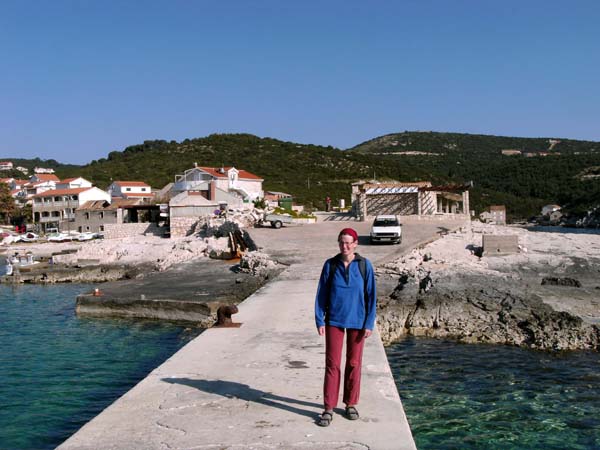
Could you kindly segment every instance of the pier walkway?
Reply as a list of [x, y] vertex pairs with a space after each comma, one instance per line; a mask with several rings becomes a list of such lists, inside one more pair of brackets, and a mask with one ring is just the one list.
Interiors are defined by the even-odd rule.
[[[239, 305], [239, 313], [233, 316], [235, 322], [243, 323], [240, 328], [210, 328], [183, 348], [59, 447], [63, 449], [145, 449], [350, 449], [399, 450], [416, 448], [378, 333], [368, 339], [364, 351], [361, 399], [359, 406], [361, 420], [351, 421], [344, 418], [341, 403], [329, 428], [318, 427], [315, 421], [322, 408], [322, 380], [324, 369], [324, 339], [316, 333], [313, 316], [313, 306], [318, 278], [324, 260], [337, 252], [336, 236], [340, 229], [350, 225], [357, 229], [362, 241], [368, 234], [369, 224], [332, 221], [298, 227], [287, 227], [279, 230], [257, 229], [251, 233], [259, 246], [290, 266], [277, 279], [269, 283]], [[359, 245], [357, 251], [377, 263], [394, 258], [423, 241], [434, 239], [439, 232], [459, 226], [460, 222], [417, 222], [404, 225], [405, 238], [401, 246], [379, 246]]]

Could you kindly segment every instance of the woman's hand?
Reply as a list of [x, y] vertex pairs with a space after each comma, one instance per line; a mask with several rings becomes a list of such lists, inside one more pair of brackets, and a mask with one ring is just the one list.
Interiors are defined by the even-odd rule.
[[367, 338], [371, 336], [372, 334], [372, 330], [366, 329], [365, 330], [365, 338]]
[[325, 334], [325, 326], [321, 326], [317, 328], [318, 332], [318, 333], [320, 336], [324, 336]]

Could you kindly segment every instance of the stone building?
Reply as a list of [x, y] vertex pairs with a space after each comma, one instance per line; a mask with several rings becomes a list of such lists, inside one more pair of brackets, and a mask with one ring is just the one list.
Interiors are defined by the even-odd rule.
[[85, 202], [75, 210], [73, 229], [80, 232], [88, 232], [99, 233], [104, 232], [106, 224], [121, 224], [127, 222], [129, 218], [128, 210], [124, 207], [137, 204], [137, 200], [115, 199], [112, 202], [107, 200], [98, 200]]
[[40, 224], [43, 231], [49, 227], [58, 228], [62, 231], [74, 229], [72, 223], [75, 218], [75, 210], [81, 205], [89, 201], [100, 200], [110, 202], [110, 197], [108, 193], [96, 187], [90, 187], [86, 188], [66, 189], [52, 189], [33, 196], [32, 210], [33, 214], [33, 222]]
[[470, 185], [456, 185], [434, 186], [429, 182], [424, 181], [420, 182], [391, 182], [387, 183], [359, 182], [352, 184], [352, 210], [354, 215], [362, 220], [368, 220], [376, 215], [391, 214], [402, 216], [410, 215], [422, 217], [447, 214], [458, 215], [469, 215], [469, 191]]
[[489, 211], [485, 211], [480, 214], [479, 217], [482, 222], [491, 223], [501, 225], [506, 225], [506, 207], [503, 205], [493, 205], [489, 207]]

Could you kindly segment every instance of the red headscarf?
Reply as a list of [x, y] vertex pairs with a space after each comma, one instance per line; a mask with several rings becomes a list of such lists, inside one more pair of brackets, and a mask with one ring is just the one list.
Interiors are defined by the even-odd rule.
[[345, 228], [341, 230], [338, 236], [338, 242], [343, 235], [348, 235], [352, 237], [354, 242], [358, 241], [358, 234], [354, 229], [350, 228]]

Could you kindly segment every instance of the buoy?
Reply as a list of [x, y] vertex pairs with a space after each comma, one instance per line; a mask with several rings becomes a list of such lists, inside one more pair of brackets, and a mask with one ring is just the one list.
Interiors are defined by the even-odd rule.
[[93, 294], [93, 296], [100, 296], [102, 295], [101, 291], [97, 288], [95, 288]]

